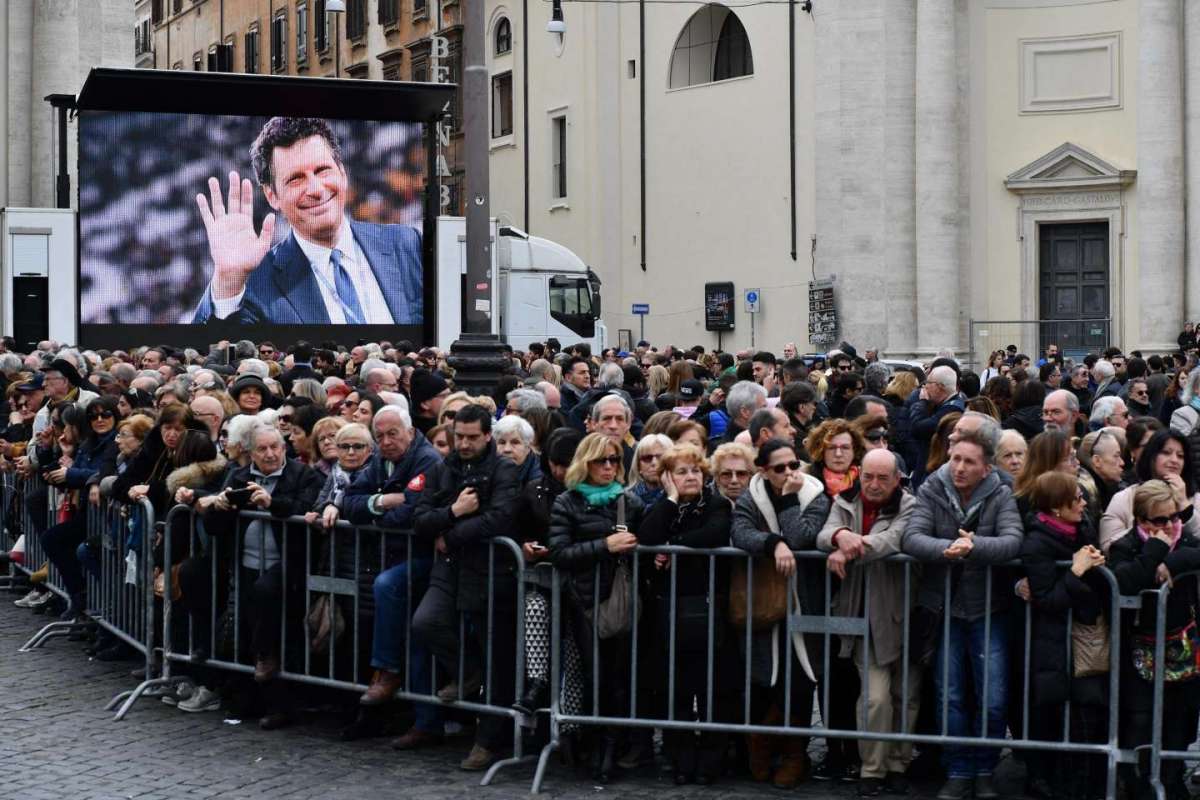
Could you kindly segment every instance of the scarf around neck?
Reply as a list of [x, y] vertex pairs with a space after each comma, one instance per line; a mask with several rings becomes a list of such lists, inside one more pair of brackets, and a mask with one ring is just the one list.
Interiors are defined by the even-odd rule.
[[1070, 523], [1058, 518], [1044, 512], [1038, 512], [1037, 519], [1047, 528], [1060, 536], [1069, 542], [1074, 542], [1078, 534], [1078, 529], [1076, 524]]
[[614, 481], [605, 486], [598, 486], [588, 483], [581, 483], [574, 488], [584, 497], [588, 506], [593, 508], [606, 506], [622, 494], [624, 490], [620, 483]]
[[826, 467], [822, 468], [822, 479], [827, 493], [832, 497], [836, 496], [853, 486], [859, 475], [859, 468], [853, 465], [844, 473], [833, 472]]

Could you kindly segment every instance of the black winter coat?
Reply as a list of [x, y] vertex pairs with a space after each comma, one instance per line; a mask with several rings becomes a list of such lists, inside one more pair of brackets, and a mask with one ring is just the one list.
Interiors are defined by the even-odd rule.
[[[1107, 563], [1116, 577], [1122, 595], [1137, 595], [1143, 591], [1157, 588], [1156, 571], [1159, 564], [1165, 564], [1173, 577], [1200, 569], [1200, 542], [1188, 532], [1183, 532], [1175, 550], [1170, 550], [1167, 544], [1152, 538], [1143, 542], [1135, 528], [1109, 546]], [[1167, 632], [1183, 627], [1192, 620], [1197, 604], [1197, 579], [1193, 576], [1174, 581], [1168, 599], [1165, 625]], [[1152, 593], [1142, 597], [1141, 609], [1123, 611], [1122, 644], [1128, 648], [1133, 634], [1154, 635], [1155, 629], [1157, 598]]]
[[[1066, 701], [1072, 689], [1073, 665], [1067, 658], [1068, 610], [1077, 623], [1095, 624], [1101, 616], [1108, 616], [1110, 593], [1108, 582], [1098, 569], [1090, 570], [1081, 578], [1074, 575], [1069, 568], [1056, 567], [1056, 561], [1069, 561], [1077, 550], [1088, 544], [1098, 547], [1098, 535], [1086, 513], [1078, 528], [1077, 538], [1072, 542], [1034, 517], [1029, 520], [1021, 550], [1021, 559], [1029, 582], [1032, 606], [1030, 647], [1031, 701], [1034, 705], [1058, 704]], [[1075, 692], [1071, 700], [1099, 704], [1104, 702], [1103, 694], [1081, 697]], [[1095, 682], [1079, 681], [1076, 686], [1094, 690], [1105, 688]]]
[[[578, 490], [569, 490], [558, 496], [552, 508], [549, 533], [550, 561], [566, 575], [566, 582], [571, 597], [580, 607], [590, 609], [594, 601], [596, 566], [599, 565], [599, 599], [601, 603], [609, 596], [618, 558], [609, 552], [605, 540], [612, 533], [617, 521], [617, 499], [602, 507], [591, 507]], [[636, 497], [624, 494], [626, 527], [633, 533], [640, 534], [644, 510], [642, 502]]]
[[[490, 442], [482, 457], [474, 461], [465, 461], [454, 451], [426, 476], [426, 484], [413, 515], [413, 528], [416, 535], [432, 542], [442, 536], [447, 547], [449, 559], [457, 576], [457, 603], [460, 610], [477, 612], [486, 608], [490, 554], [494, 547], [495, 591], [498, 596], [515, 595], [516, 560], [507, 548], [491, 544], [492, 538], [513, 536], [512, 515], [520, 490], [519, 469], [512, 461], [497, 455], [494, 443]], [[481, 507], [473, 514], [455, 518], [450, 508], [467, 486], [476, 488]], [[435, 570], [434, 580], [440, 580], [441, 570]]]
[[1015, 430], [1023, 436], [1027, 441], [1044, 431], [1044, 425], [1041, 415], [1041, 408], [1037, 406], [1029, 406], [1013, 411], [1002, 424], [1002, 428]]
[[[645, 515], [637, 533], [640, 544], [653, 546], [670, 545], [698, 548], [717, 548], [730, 546], [730, 533], [732, 521], [732, 504], [706, 486], [699, 501], [681, 505], [665, 497], [653, 506]], [[681, 555], [676, 556], [676, 590], [679, 596], [707, 596], [709, 587], [709, 557]], [[716, 557], [716, 590], [719, 597], [727, 595], [729, 558]], [[669, 571], [654, 570], [652, 581], [656, 594], [670, 599], [670, 580]]]

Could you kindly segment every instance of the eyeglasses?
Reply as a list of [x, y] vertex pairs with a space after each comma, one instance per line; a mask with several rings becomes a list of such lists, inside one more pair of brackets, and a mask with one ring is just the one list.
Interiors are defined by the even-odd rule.
[[854, 450], [853, 445], [841, 444], [830, 444], [825, 447], [825, 450], [833, 452], [850, 451]]
[[718, 473], [718, 477], [723, 480], [728, 480], [732, 478], [742, 479], [743, 480], [749, 477], [750, 473], [746, 470], [723, 470]]
[[659, 454], [642, 454], [638, 457], [640, 463], [648, 463], [653, 461], [659, 458]]
[[344, 442], [337, 445], [337, 449], [341, 452], [357, 452], [365, 450], [370, 446], [365, 443], [357, 442]]
[[293, 415], [281, 415], [278, 417], [278, 421], [289, 424], [293, 421]]
[[622, 463], [622, 459], [620, 456], [610, 455], [593, 459], [588, 463], [595, 465], [599, 465], [616, 466]]
[[89, 414], [88, 417], [89, 421], [95, 421], [99, 419], [111, 419], [114, 417], [114, 413], [109, 410], [103, 410]]
[[788, 471], [795, 471], [801, 468], [801, 462], [798, 460], [794, 460], [787, 462], [773, 465], [769, 468], [775, 473], [781, 475]]
[[1143, 518], [1143, 522], [1148, 522], [1160, 527], [1165, 526], [1181, 520], [1181, 516], [1179, 513], [1175, 513], [1168, 516], [1163, 516]]
[[877, 442], [886, 440], [889, 438], [889, 434], [885, 431], [871, 431], [866, 434], [865, 437], [869, 442]]
[[851, 371], [851, 365], [842, 363], [836, 367], [837, 371], [843, 372], [847, 372]]
[[258, 354], [265, 356], [269, 356], [274, 354], [274, 350], [268, 348], [266, 349], [260, 349]]

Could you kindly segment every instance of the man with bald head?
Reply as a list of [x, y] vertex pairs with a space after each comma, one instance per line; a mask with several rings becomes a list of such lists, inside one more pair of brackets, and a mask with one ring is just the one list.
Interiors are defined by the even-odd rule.
[[557, 387], [551, 383], [546, 381], [541, 381], [535, 384], [534, 388], [545, 396], [548, 409], [551, 411], [558, 411], [561, 406], [561, 395]]
[[[864, 692], [859, 699], [859, 715], [865, 711], [868, 732], [912, 733], [919, 708], [921, 670], [909, 670], [907, 696], [901, 697], [904, 667], [903, 628], [895, 619], [912, 608], [905, 586], [903, 565], [884, 561], [885, 556], [900, 552], [904, 530], [915, 504], [915, 498], [902, 488], [899, 463], [895, 455], [886, 449], [868, 450], [862, 461], [859, 482], [835, 497], [827, 522], [818, 537], [818, 547], [829, 554], [826, 568], [844, 581], [831, 610], [832, 615], [869, 618], [870, 646], [867, 650], [861, 637], [842, 637], [840, 656], [856, 662]], [[905, 773], [912, 759], [911, 744], [862, 740], [858, 744], [861, 759], [860, 796], [907, 792]], [[901, 731], [902, 703], [907, 705], [907, 729]], [[869, 579], [871, 590], [864, 609], [864, 587]]]
[[1049, 393], [1043, 401], [1042, 417], [1045, 431], [1057, 430], [1072, 436], [1075, 431], [1075, 424], [1080, 407], [1078, 397], [1072, 392], [1064, 389], [1059, 389]]
[[205, 424], [214, 443], [218, 440], [221, 426], [225, 417], [224, 407], [219, 400], [211, 396], [202, 395], [194, 398], [189, 405], [195, 418]]

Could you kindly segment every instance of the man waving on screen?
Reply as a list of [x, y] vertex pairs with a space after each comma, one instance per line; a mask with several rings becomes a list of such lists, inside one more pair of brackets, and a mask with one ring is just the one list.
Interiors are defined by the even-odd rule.
[[272, 248], [276, 214], [269, 214], [256, 234], [253, 219], [253, 184], [231, 171], [226, 199], [216, 176], [208, 179], [209, 197], [199, 193], [196, 199], [205, 227], [214, 268], [210, 283], [195, 313], [193, 323], [223, 320], [244, 323], [305, 324], [418, 324], [422, 322], [422, 267], [420, 234], [410, 226], [362, 223], [344, 214], [349, 182], [339, 144], [330, 126], [322, 119], [273, 117], [265, 124], [249, 150], [257, 181], [271, 207], [288, 221], [291, 234]]

